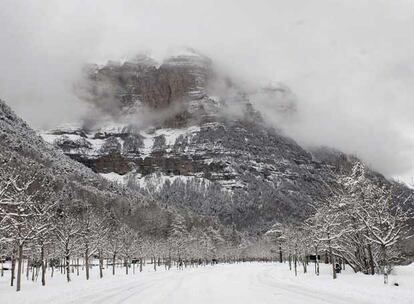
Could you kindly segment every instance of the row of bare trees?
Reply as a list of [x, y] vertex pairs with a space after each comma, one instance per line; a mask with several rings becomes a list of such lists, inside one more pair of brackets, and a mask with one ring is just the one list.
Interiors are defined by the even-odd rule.
[[[49, 269], [52, 277], [57, 266], [70, 282], [74, 268], [79, 275], [79, 266], [84, 267], [86, 280], [90, 278], [90, 267], [98, 266], [100, 279], [104, 274], [104, 268], [112, 267], [112, 275], [116, 274], [116, 264], [125, 267], [125, 274], [129, 273], [131, 266], [134, 272], [138, 261], [140, 272], [147, 259], [155, 270], [162, 264], [169, 270], [174, 265], [182, 266], [210, 263], [214, 260], [229, 262], [257, 259], [287, 261], [297, 275], [299, 264], [307, 273], [310, 255], [315, 257], [315, 273], [319, 274], [319, 256], [325, 256], [324, 261], [332, 263], [332, 277], [336, 278], [335, 264], [348, 264], [355, 272], [374, 273], [383, 273], [385, 282], [393, 264], [401, 258], [400, 242], [409, 236], [409, 222], [413, 218], [408, 203], [412, 204], [410, 194], [377, 185], [365, 177], [365, 168], [358, 163], [350, 176], [345, 176], [340, 182], [343, 186], [341, 191], [333, 190], [329, 200], [315, 203], [310, 217], [301, 224], [276, 224], [263, 236], [251, 236], [239, 232], [233, 227], [227, 229], [213, 222], [207, 225], [196, 225], [174, 209], [167, 209], [169, 215], [162, 226], [169, 228], [160, 232], [156, 226], [148, 230], [134, 229], [118, 218], [113, 211], [98, 204], [93, 205], [86, 203], [65, 184], [57, 190], [54, 184], [39, 177], [26, 179], [14, 174], [0, 180], [0, 261], [6, 257], [11, 259], [11, 285], [16, 285], [16, 290], [20, 291], [24, 265], [26, 261], [26, 277], [30, 267], [42, 276], [42, 285], [46, 285], [46, 273]], [[98, 261], [96, 266], [92, 261]]]
[[413, 220], [413, 214], [411, 209], [413, 197], [410, 192], [398, 190], [398, 186], [385, 188], [382, 184], [378, 185], [366, 178], [366, 168], [360, 163], [356, 163], [350, 176], [344, 177], [341, 181], [344, 190], [331, 190], [330, 199], [313, 204], [313, 213], [305, 222], [299, 225], [284, 225], [277, 223], [267, 232], [267, 236], [276, 242], [280, 261], [287, 259], [291, 268], [293, 262], [294, 270], [297, 275], [297, 265], [301, 262], [306, 273], [310, 255], [315, 258], [315, 273], [319, 276], [319, 257], [324, 254], [326, 262], [332, 263], [332, 278], [336, 279], [335, 265], [342, 264], [348, 265], [356, 272], [362, 272], [368, 274], [380, 273], [384, 275], [384, 283], [388, 282], [388, 276], [394, 264], [400, 262], [402, 258], [401, 243], [412, 235], [410, 224]]
[[[98, 261], [99, 277], [103, 278], [105, 266], [112, 267], [112, 275], [116, 273], [116, 265], [122, 264], [127, 275], [132, 264], [134, 272], [138, 260], [140, 272], [146, 260], [150, 259], [155, 270], [163, 263], [167, 269], [171, 269], [172, 265], [206, 264], [217, 259], [231, 261], [241, 258], [246, 247], [240, 244], [240, 234], [233, 229], [224, 231], [221, 226], [210, 225], [206, 227], [189, 225], [185, 217], [172, 208], [169, 212], [167, 235], [144, 233], [132, 228], [105, 207], [97, 205], [93, 206], [83, 201], [64, 184], [57, 191], [54, 184], [38, 177], [24, 179], [17, 174], [0, 180], [0, 259], [10, 258], [11, 262], [10, 286], [16, 285], [16, 291], [21, 290], [22, 277], [24, 273], [23, 268], [26, 261], [26, 277], [30, 268], [41, 275], [42, 286], [46, 284], [46, 274], [48, 270], [53, 278], [55, 268], [60, 269], [69, 283], [74, 268], [79, 275], [79, 266], [84, 267], [86, 280], [90, 278], [91, 261]], [[0, 269], [4, 274], [3, 264]], [[158, 227], [152, 227], [156, 231]]]

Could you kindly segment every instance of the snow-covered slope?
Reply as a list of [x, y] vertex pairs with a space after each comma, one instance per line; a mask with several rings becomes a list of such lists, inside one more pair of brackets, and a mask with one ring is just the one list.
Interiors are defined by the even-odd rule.
[[[86, 205], [93, 205], [102, 208], [107, 208], [119, 217], [120, 221], [125, 222], [144, 233], [150, 230], [152, 235], [165, 235], [165, 230], [168, 223], [164, 220], [167, 214], [171, 215], [175, 210], [172, 206], [168, 211], [160, 207], [154, 198], [144, 195], [133, 189], [108, 181], [114, 173], [104, 178], [79, 162], [75, 161], [58, 149], [47, 143], [8, 107], [4, 102], [0, 100], [0, 171], [2, 179], [12, 175], [30, 179], [31, 177], [36, 178], [36, 192], [42, 192], [50, 198], [50, 194], [58, 197], [64, 187], [69, 190], [71, 199], [64, 202], [70, 204], [79, 201]], [[83, 137], [77, 133], [77, 129], [65, 127], [67, 134], [61, 136], [75, 140]], [[49, 188], [44, 189], [42, 184], [37, 185], [37, 183], [43, 183], [53, 187], [53, 194], [49, 193]], [[199, 224], [203, 222], [198, 215], [193, 215]], [[87, 156], [93, 156], [95, 152], [91, 152]], [[94, 141], [94, 145], [98, 146], [98, 142]], [[151, 224], [145, 225], [146, 221]], [[192, 216], [187, 213], [188, 218]]]

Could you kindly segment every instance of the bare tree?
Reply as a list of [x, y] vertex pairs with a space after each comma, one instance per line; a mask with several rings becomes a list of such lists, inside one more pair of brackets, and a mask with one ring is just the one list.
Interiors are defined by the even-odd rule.
[[338, 241], [350, 228], [343, 224], [343, 197], [335, 194], [332, 194], [331, 198], [325, 202], [321, 202], [314, 206], [315, 212], [307, 221], [308, 230], [312, 230], [315, 231], [314, 237], [317, 243], [323, 244], [329, 255], [332, 266], [332, 275], [333, 279], [337, 278], [335, 268], [336, 260], [336, 256], [334, 249]]
[[82, 227], [80, 222], [77, 216], [79, 216], [78, 212], [71, 210], [69, 206], [64, 205], [59, 208], [54, 219], [55, 230], [55, 236], [62, 251], [64, 256], [66, 272], [67, 282], [70, 282], [70, 261], [71, 255], [77, 248], [76, 243], [76, 239], [81, 236]]
[[108, 233], [109, 229], [108, 225], [108, 220], [105, 215], [101, 214], [100, 215], [100, 211], [90, 206], [86, 206], [81, 215], [81, 222], [80, 220], [81, 227], [80, 234], [83, 244], [84, 249], [84, 253], [85, 269], [86, 279], [89, 280], [90, 274], [90, 258], [98, 252], [99, 257], [99, 261], [100, 277], [103, 278], [103, 247], [105, 243], [105, 239]]
[[122, 247], [122, 240], [120, 227], [120, 223], [116, 220], [112, 220], [109, 225], [109, 229], [107, 237], [107, 243], [106, 248], [107, 252], [111, 255], [112, 261], [112, 274], [115, 275], [116, 269], [116, 262], [118, 255], [121, 251]]
[[282, 263], [283, 261], [283, 255], [282, 246], [283, 244], [286, 240], [286, 236], [284, 232], [284, 228], [282, 224], [278, 222], [276, 222], [266, 233], [266, 235], [272, 239], [276, 244], [278, 246], [279, 262]]
[[7, 228], [10, 238], [17, 248], [17, 276], [16, 291], [20, 291], [21, 287], [21, 281], [23, 257], [24, 246], [28, 243], [34, 241], [48, 230], [50, 226], [50, 220], [53, 214], [51, 210], [54, 205], [46, 202], [36, 202], [33, 194], [30, 194], [29, 186], [35, 181], [32, 179], [27, 182], [22, 182], [18, 175], [8, 180], [1, 192], [2, 197], [0, 200], [0, 211], [2, 226]]
[[123, 224], [120, 228], [121, 247], [121, 251], [122, 255], [124, 258], [124, 264], [126, 273], [128, 276], [129, 271], [130, 263], [136, 248], [135, 246], [137, 241], [137, 234], [135, 231], [125, 224]]
[[361, 200], [359, 206], [356, 210], [355, 214], [364, 225], [366, 229], [364, 235], [368, 241], [378, 245], [380, 249], [381, 257], [380, 263], [382, 272], [384, 275], [384, 283], [388, 283], [388, 275], [391, 270], [392, 260], [388, 254], [389, 248], [393, 247], [401, 240], [408, 237], [408, 233], [409, 229], [408, 222], [412, 217], [412, 212], [405, 204], [412, 198], [410, 194], [403, 202], [398, 198], [394, 197], [390, 190], [380, 189], [373, 187], [368, 187], [367, 190], [369, 200]]

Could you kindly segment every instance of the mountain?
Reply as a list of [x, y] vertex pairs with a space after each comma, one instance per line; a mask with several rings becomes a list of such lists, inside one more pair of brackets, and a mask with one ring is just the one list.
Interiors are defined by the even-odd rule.
[[120, 221], [129, 225], [149, 237], [162, 238], [166, 236], [170, 229], [171, 222], [175, 218], [185, 218], [188, 227], [205, 228], [216, 224], [216, 220], [188, 212], [181, 212], [172, 206], [168, 208], [160, 205], [157, 201], [134, 190], [112, 182], [100, 176], [87, 167], [67, 156], [62, 152], [46, 142], [20, 118], [16, 115], [4, 101], [0, 100], [0, 180], [16, 176], [24, 181], [34, 179], [32, 192], [40, 193], [47, 199], [59, 199], [64, 191], [70, 194], [65, 199], [64, 203], [74, 207], [79, 203], [92, 206], [109, 211]]
[[[311, 211], [309, 204], [329, 199], [333, 189], [342, 190], [341, 177], [350, 175], [353, 169], [360, 161], [356, 158], [328, 148], [305, 149], [276, 129], [269, 127], [250, 101], [256, 98], [266, 98], [274, 102], [281, 118], [288, 118], [295, 115], [296, 105], [289, 89], [281, 85], [245, 89], [227, 76], [219, 73], [210, 59], [192, 50], [186, 50], [167, 59], [160, 64], [145, 56], [138, 56], [127, 62], [109, 62], [105, 66], [89, 65], [84, 70], [84, 77], [75, 87], [79, 97], [93, 106], [95, 113], [78, 126], [64, 126], [40, 133], [44, 139], [73, 159], [84, 164], [103, 177], [127, 186], [164, 204], [206, 216], [218, 217], [222, 223], [253, 233], [265, 232], [275, 221], [298, 221], [304, 219]], [[365, 174], [374, 182], [390, 187], [392, 183], [376, 172], [368, 169]], [[397, 185], [401, 191], [408, 191], [403, 185]]]

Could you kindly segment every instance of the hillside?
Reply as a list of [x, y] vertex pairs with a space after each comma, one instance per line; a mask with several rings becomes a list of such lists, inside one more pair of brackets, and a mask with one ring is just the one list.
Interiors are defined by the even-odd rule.
[[[70, 196], [71, 200], [64, 202], [70, 205], [80, 201], [83, 204], [105, 209], [115, 214], [120, 221], [128, 224], [132, 227], [146, 235], [161, 238], [167, 235], [171, 222], [179, 213], [174, 207], [162, 208], [154, 198], [143, 195], [134, 190], [112, 182], [103, 178], [82, 164], [73, 160], [47, 143], [8, 107], [5, 102], [0, 100], [0, 162], [2, 175], [0, 179], [4, 180], [11, 176], [18, 176], [23, 180], [34, 179], [32, 191], [47, 195], [47, 199], [58, 198], [65, 187], [69, 187]], [[190, 225], [195, 225], [199, 227], [204, 227], [214, 221], [187, 212], [183, 214]], [[50, 189], [47, 187], [52, 187], [54, 193], [49, 193]]]

